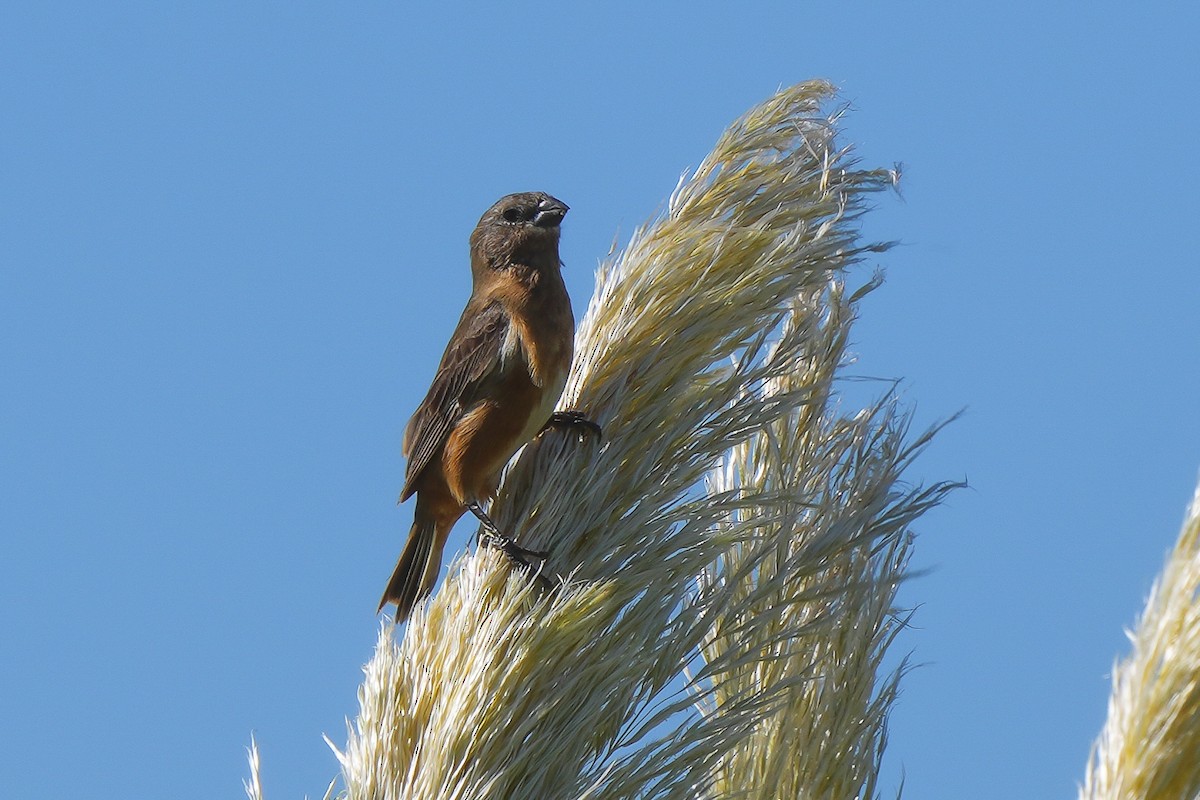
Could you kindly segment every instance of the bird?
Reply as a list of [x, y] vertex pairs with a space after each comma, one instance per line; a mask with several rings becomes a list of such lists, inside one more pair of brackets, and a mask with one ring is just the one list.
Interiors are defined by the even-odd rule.
[[501, 471], [513, 454], [551, 424], [582, 425], [599, 433], [599, 428], [578, 411], [555, 412], [573, 359], [574, 319], [559, 257], [560, 226], [569, 209], [566, 204], [545, 192], [522, 192], [503, 196], [484, 213], [469, 238], [472, 293], [446, 348], [426, 396], [408, 422], [401, 447], [407, 466], [400, 502], [416, 494], [414, 517], [408, 538], [376, 611], [393, 602], [397, 624], [407, 621], [416, 603], [430, 594], [440, 571], [443, 551], [451, 528], [469, 509], [482, 524], [480, 541], [497, 546], [519, 565], [531, 570], [527, 556], [543, 558], [548, 554], [523, 549], [497, 527], [481, 506], [495, 495]]

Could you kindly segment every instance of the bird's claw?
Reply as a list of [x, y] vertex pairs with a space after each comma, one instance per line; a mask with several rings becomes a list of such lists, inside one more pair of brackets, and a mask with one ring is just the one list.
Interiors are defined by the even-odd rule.
[[552, 427], [567, 429], [585, 429], [579, 431], [580, 442], [585, 440], [588, 433], [594, 435], [598, 441], [602, 441], [603, 435], [601, 426], [587, 417], [582, 411], [575, 410], [555, 411], [544, 427], [543, 431]]
[[535, 578], [544, 588], [551, 589], [556, 588], [554, 583], [541, 573], [540, 569], [535, 569], [528, 559], [532, 558], [545, 562], [549, 557], [549, 552], [526, 549], [522, 547], [509, 537], [485, 529], [480, 539], [481, 543], [503, 552], [510, 560]]
[[544, 562], [550, 555], [548, 551], [540, 551], [527, 549], [522, 547], [509, 537], [485, 530], [482, 541], [489, 546], [502, 551], [512, 559], [528, 567], [527, 558], [534, 558]]

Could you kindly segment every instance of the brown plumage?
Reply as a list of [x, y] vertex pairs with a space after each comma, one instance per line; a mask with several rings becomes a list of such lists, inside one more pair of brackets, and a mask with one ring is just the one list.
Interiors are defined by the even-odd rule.
[[442, 554], [450, 529], [468, 509], [479, 517], [485, 529], [516, 561], [529, 554], [504, 537], [480, 507], [495, 494], [501, 470], [514, 453], [551, 421], [572, 361], [574, 323], [569, 297], [561, 275], [558, 247], [561, 222], [569, 207], [544, 192], [510, 194], [497, 202], [483, 215], [470, 238], [473, 287], [471, 296], [446, 349], [430, 389], [406, 427], [403, 446], [408, 468], [400, 502], [416, 494], [414, 522], [404, 549], [378, 607], [394, 602], [397, 622], [406, 620], [416, 602], [430, 593], [440, 570]]

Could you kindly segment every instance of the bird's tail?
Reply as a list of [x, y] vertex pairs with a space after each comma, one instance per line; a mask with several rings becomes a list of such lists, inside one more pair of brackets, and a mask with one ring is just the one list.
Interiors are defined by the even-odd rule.
[[396, 622], [401, 623], [406, 621], [416, 603], [431, 592], [440, 570], [442, 554], [446, 537], [439, 534], [437, 519], [431, 515], [422, 514], [419, 507], [407, 541], [381, 599], [378, 611], [390, 602], [396, 605]]

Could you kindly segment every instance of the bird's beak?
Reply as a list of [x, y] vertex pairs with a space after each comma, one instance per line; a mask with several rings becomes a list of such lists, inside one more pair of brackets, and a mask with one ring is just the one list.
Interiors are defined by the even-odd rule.
[[567, 205], [556, 199], [549, 198], [540, 202], [533, 220], [534, 225], [540, 227], [554, 227], [560, 223], [569, 209]]

